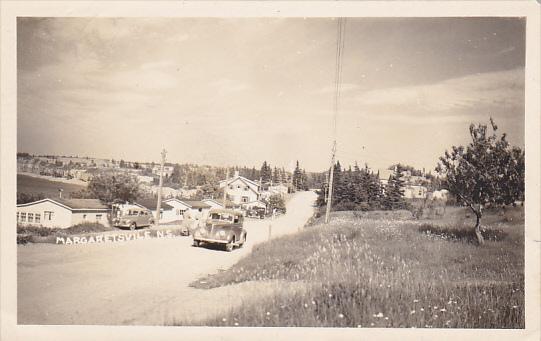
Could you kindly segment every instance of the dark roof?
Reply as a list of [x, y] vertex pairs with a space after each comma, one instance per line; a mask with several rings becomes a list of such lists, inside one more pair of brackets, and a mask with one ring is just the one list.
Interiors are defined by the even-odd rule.
[[[157, 206], [157, 198], [152, 198], [148, 199], [142, 199], [137, 201], [136, 203], [150, 210], [156, 210]], [[173, 206], [169, 205], [162, 200], [161, 204], [161, 208], [165, 210], [168, 210], [173, 209]]]
[[55, 198], [50, 200], [52, 200], [64, 205], [72, 209], [108, 209], [109, 207], [101, 202], [100, 200], [96, 199], [69, 199], [59, 198]]
[[201, 201], [193, 200], [185, 200], [179, 199], [183, 202], [187, 204], [193, 208], [201, 208], [205, 209], [206, 208], [210, 208], [211, 206]]

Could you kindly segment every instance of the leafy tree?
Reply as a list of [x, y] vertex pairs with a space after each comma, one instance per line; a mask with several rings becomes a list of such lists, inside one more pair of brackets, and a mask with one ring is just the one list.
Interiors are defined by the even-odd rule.
[[497, 126], [491, 118], [490, 123], [491, 133], [486, 125], [480, 124], [476, 125], [471, 124], [469, 128], [470, 135], [472, 140], [468, 146], [454, 146], [441, 157], [436, 170], [446, 177], [446, 184], [450, 192], [455, 195], [458, 201], [470, 208], [476, 217], [475, 231], [479, 244], [484, 244], [484, 239], [481, 232], [481, 220], [483, 213], [483, 207], [493, 204], [500, 205], [513, 204], [517, 200], [524, 200], [524, 151], [517, 147], [511, 147], [506, 138], [506, 134], [497, 135]]
[[17, 196], [16, 203], [19, 204], [24, 204], [26, 203], [38, 201], [45, 198], [45, 194], [41, 193], [31, 193], [17, 192]]
[[88, 198], [96, 198], [107, 204], [111, 204], [117, 202], [134, 202], [140, 195], [140, 187], [137, 179], [127, 174], [121, 173], [114, 174], [112, 173], [100, 173], [93, 176], [89, 183], [87, 188], [77, 193], [72, 193], [71, 197]]
[[273, 209], [278, 209], [276, 210], [281, 211], [284, 213], [286, 212], [286, 208], [284, 199], [279, 195], [278, 194], [274, 195], [273, 195], [268, 198], [268, 207], [270, 212], [273, 212]]
[[121, 159], [119, 163], [119, 167], [121, 168], [125, 168], [125, 161]]

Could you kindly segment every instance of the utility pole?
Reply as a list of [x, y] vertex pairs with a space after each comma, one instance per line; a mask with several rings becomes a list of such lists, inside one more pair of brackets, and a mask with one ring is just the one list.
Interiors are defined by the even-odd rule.
[[157, 204], [156, 215], [155, 225], [159, 228], [159, 222], [161, 210], [161, 201], [163, 181], [164, 163], [165, 165], [166, 153], [167, 153], [165, 149], [163, 149], [161, 155], [162, 156], [161, 161], [161, 165], [159, 181], [158, 194]]
[[229, 171], [229, 167], [226, 167], [226, 176], [224, 189], [223, 198], [223, 205], [225, 210], [227, 208], [226, 204], [227, 196], [227, 190], [226, 192], [228, 185]]
[[332, 202], [333, 188], [333, 184], [334, 166], [335, 162], [336, 146], [336, 139], [333, 144], [332, 154], [332, 158], [330, 171], [329, 184], [329, 190], [327, 198], [327, 202], [325, 219], [325, 223], [328, 224], [330, 220], [330, 214]]

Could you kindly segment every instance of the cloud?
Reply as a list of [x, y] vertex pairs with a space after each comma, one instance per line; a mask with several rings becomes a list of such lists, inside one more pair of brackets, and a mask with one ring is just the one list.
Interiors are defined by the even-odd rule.
[[357, 94], [353, 100], [354, 104], [372, 112], [386, 113], [392, 116], [392, 113], [399, 114], [407, 113], [411, 115], [422, 116], [431, 116], [436, 114], [455, 115], [463, 115], [467, 111], [484, 108], [520, 108], [524, 106], [524, 68], [505, 71], [482, 73], [446, 80], [431, 84], [373, 90]]

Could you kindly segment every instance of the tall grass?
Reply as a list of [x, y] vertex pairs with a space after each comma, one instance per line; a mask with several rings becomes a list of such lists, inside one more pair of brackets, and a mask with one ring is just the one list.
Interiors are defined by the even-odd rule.
[[300, 293], [282, 290], [261, 302], [244, 304], [222, 316], [217, 316], [197, 323], [204, 325], [368, 327], [391, 327], [524, 328], [524, 256], [522, 223], [511, 225], [498, 216], [493, 220], [506, 238], [490, 238], [482, 248], [461, 238], [449, 238], [433, 233], [427, 234], [424, 230], [427, 226], [448, 233], [449, 221], [444, 221], [442, 226], [409, 220], [400, 220], [383, 216], [361, 218], [345, 213], [334, 217], [330, 225], [317, 224], [297, 235], [280, 238], [256, 247], [251, 255], [242, 259], [229, 270], [192, 283], [194, 287], [209, 288], [247, 281], [281, 280], [286, 281], [301, 281], [306, 289]]

